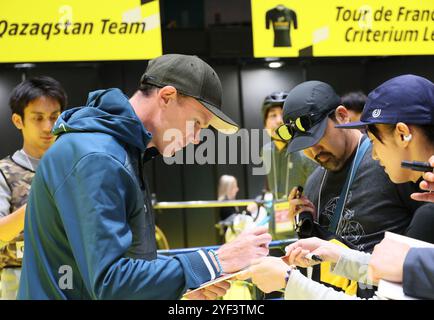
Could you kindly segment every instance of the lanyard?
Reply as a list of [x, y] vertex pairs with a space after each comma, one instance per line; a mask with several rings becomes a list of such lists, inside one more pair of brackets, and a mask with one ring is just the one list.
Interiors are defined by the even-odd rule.
[[[346, 179], [345, 183], [343, 187], [337, 204], [333, 213], [332, 219], [328, 228], [330, 232], [336, 233], [341, 220], [342, 215], [345, 205], [349, 190], [353, 181], [358, 168], [364, 156], [370, 145], [369, 139], [365, 139], [365, 140], [360, 146], [360, 140], [355, 157], [353, 161], [351, 170]], [[320, 208], [317, 209], [320, 210]]]
[[[278, 187], [276, 169], [276, 157], [275, 152], [279, 152], [273, 142], [272, 155], [273, 176], [274, 188], [274, 199], [279, 199], [278, 194]], [[288, 195], [289, 177], [289, 171], [290, 169], [289, 164], [291, 161], [291, 156], [289, 153], [288, 158], [288, 159], [286, 163], [286, 170], [285, 189], [285, 193], [283, 193], [287, 196]], [[282, 152], [286, 152], [286, 150], [282, 150]]]

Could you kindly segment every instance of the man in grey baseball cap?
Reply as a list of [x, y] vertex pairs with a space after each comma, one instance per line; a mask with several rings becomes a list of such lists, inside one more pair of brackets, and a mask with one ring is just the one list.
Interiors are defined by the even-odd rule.
[[148, 84], [153, 85], [157, 87], [172, 86], [176, 89], [178, 93], [194, 98], [200, 102], [213, 116], [210, 120], [209, 124], [219, 131], [227, 134], [236, 133], [238, 130], [238, 125], [221, 111], [222, 103], [222, 88], [220, 80], [215, 71], [206, 63], [198, 57], [178, 54], [167, 54], [150, 61], [146, 70], [141, 80], [141, 85]]
[[[191, 143], [199, 143], [201, 129], [211, 125], [220, 131], [235, 132], [238, 126], [221, 111], [221, 85], [217, 75], [209, 65], [197, 57], [182, 55], [165, 55], [150, 61], [138, 89], [130, 99], [117, 88], [90, 92], [86, 106], [70, 109], [61, 114], [53, 128], [57, 140], [40, 162], [27, 208], [24, 236], [27, 242], [18, 299], [180, 299], [185, 292], [221, 275], [238, 271], [249, 265], [252, 260], [267, 255], [271, 238], [265, 227], [250, 229], [233, 241], [220, 247], [216, 252], [202, 249], [172, 257], [157, 256], [155, 229], [150, 193], [143, 172], [143, 161], [158, 153], [169, 156]], [[191, 293], [188, 298], [209, 299], [224, 295], [230, 284], [223, 282]], [[59, 280], [59, 266], [70, 266], [71, 280], [66, 289], [63, 282]]]

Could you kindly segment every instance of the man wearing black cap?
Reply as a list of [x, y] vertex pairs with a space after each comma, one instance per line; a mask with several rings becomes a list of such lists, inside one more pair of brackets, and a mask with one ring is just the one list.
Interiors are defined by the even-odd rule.
[[413, 213], [419, 206], [416, 202], [409, 199], [411, 192], [415, 190], [415, 186], [408, 184], [396, 185], [391, 182], [378, 162], [374, 161], [371, 156], [372, 148], [367, 137], [357, 130], [335, 128], [336, 125], [349, 123], [349, 115], [347, 109], [340, 104], [340, 99], [330, 85], [319, 81], [308, 81], [297, 86], [289, 94], [284, 105], [284, 123], [276, 132], [284, 139], [289, 141], [288, 152], [303, 150], [306, 155], [322, 166], [315, 170], [306, 183], [305, 195], [296, 200], [296, 190], [292, 190], [290, 197], [290, 214], [296, 216], [302, 212], [311, 212], [317, 222], [326, 230], [341, 237], [354, 248], [370, 253], [376, 244], [380, 242], [386, 230], [402, 234], [409, 224]]
[[[26, 250], [18, 299], [178, 299], [187, 289], [197, 287], [225, 272], [233, 272], [248, 266], [251, 260], [268, 254], [268, 243], [272, 240], [264, 227], [248, 231], [232, 242], [221, 247], [217, 252], [202, 250], [169, 258], [157, 256], [153, 213], [146, 181], [143, 177], [143, 160], [157, 153], [170, 156], [190, 143], [199, 143], [200, 130], [210, 125], [223, 133], [237, 132], [238, 126], [221, 111], [221, 83], [213, 69], [198, 57], [181, 55], [164, 55], [149, 62], [138, 91], [129, 99], [118, 89], [101, 90], [90, 93], [86, 106], [72, 109], [61, 114], [52, 131], [59, 137], [41, 161], [34, 179], [26, 213], [25, 232]], [[213, 298], [223, 295], [229, 285], [221, 284], [197, 291], [191, 298]]]

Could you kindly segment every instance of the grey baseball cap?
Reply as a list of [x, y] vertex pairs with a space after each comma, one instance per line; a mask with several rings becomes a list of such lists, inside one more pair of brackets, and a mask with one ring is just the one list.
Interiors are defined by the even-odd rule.
[[181, 94], [195, 98], [207, 109], [215, 116], [210, 120], [210, 125], [220, 132], [227, 134], [237, 133], [239, 127], [234, 121], [221, 111], [222, 101], [222, 88], [220, 80], [215, 71], [205, 62], [196, 56], [176, 54], [166, 54], [149, 61], [148, 66], [141, 79], [141, 84], [150, 84], [158, 87], [171, 86], [175, 87]]

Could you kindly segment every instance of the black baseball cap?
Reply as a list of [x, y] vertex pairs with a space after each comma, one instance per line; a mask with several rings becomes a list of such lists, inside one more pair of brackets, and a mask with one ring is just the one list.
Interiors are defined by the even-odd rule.
[[425, 78], [414, 75], [408, 74], [393, 78], [385, 82], [369, 93], [368, 97], [361, 116], [360, 121], [335, 126], [338, 128], [343, 128], [352, 129], [363, 128], [370, 124], [395, 124], [399, 122], [403, 122], [408, 124], [425, 125], [430, 125], [434, 124], [434, 84]]
[[298, 85], [291, 90], [288, 95], [284, 104], [283, 111], [283, 117], [284, 123], [289, 123], [295, 121], [301, 117], [308, 117], [312, 126], [305, 132], [296, 132], [288, 144], [288, 152], [290, 153], [309, 148], [318, 143], [324, 135], [327, 125], [328, 115], [336, 109], [340, 104], [340, 98], [329, 84], [319, 81], [308, 81]]
[[227, 134], [236, 133], [240, 127], [236, 123], [221, 111], [222, 101], [222, 88], [220, 80], [215, 71], [205, 62], [196, 56], [176, 54], [166, 54], [149, 61], [147, 68], [141, 79], [141, 84], [150, 84], [158, 87], [171, 86], [175, 87], [179, 93], [196, 99], [214, 115], [209, 124], [219, 131]]

